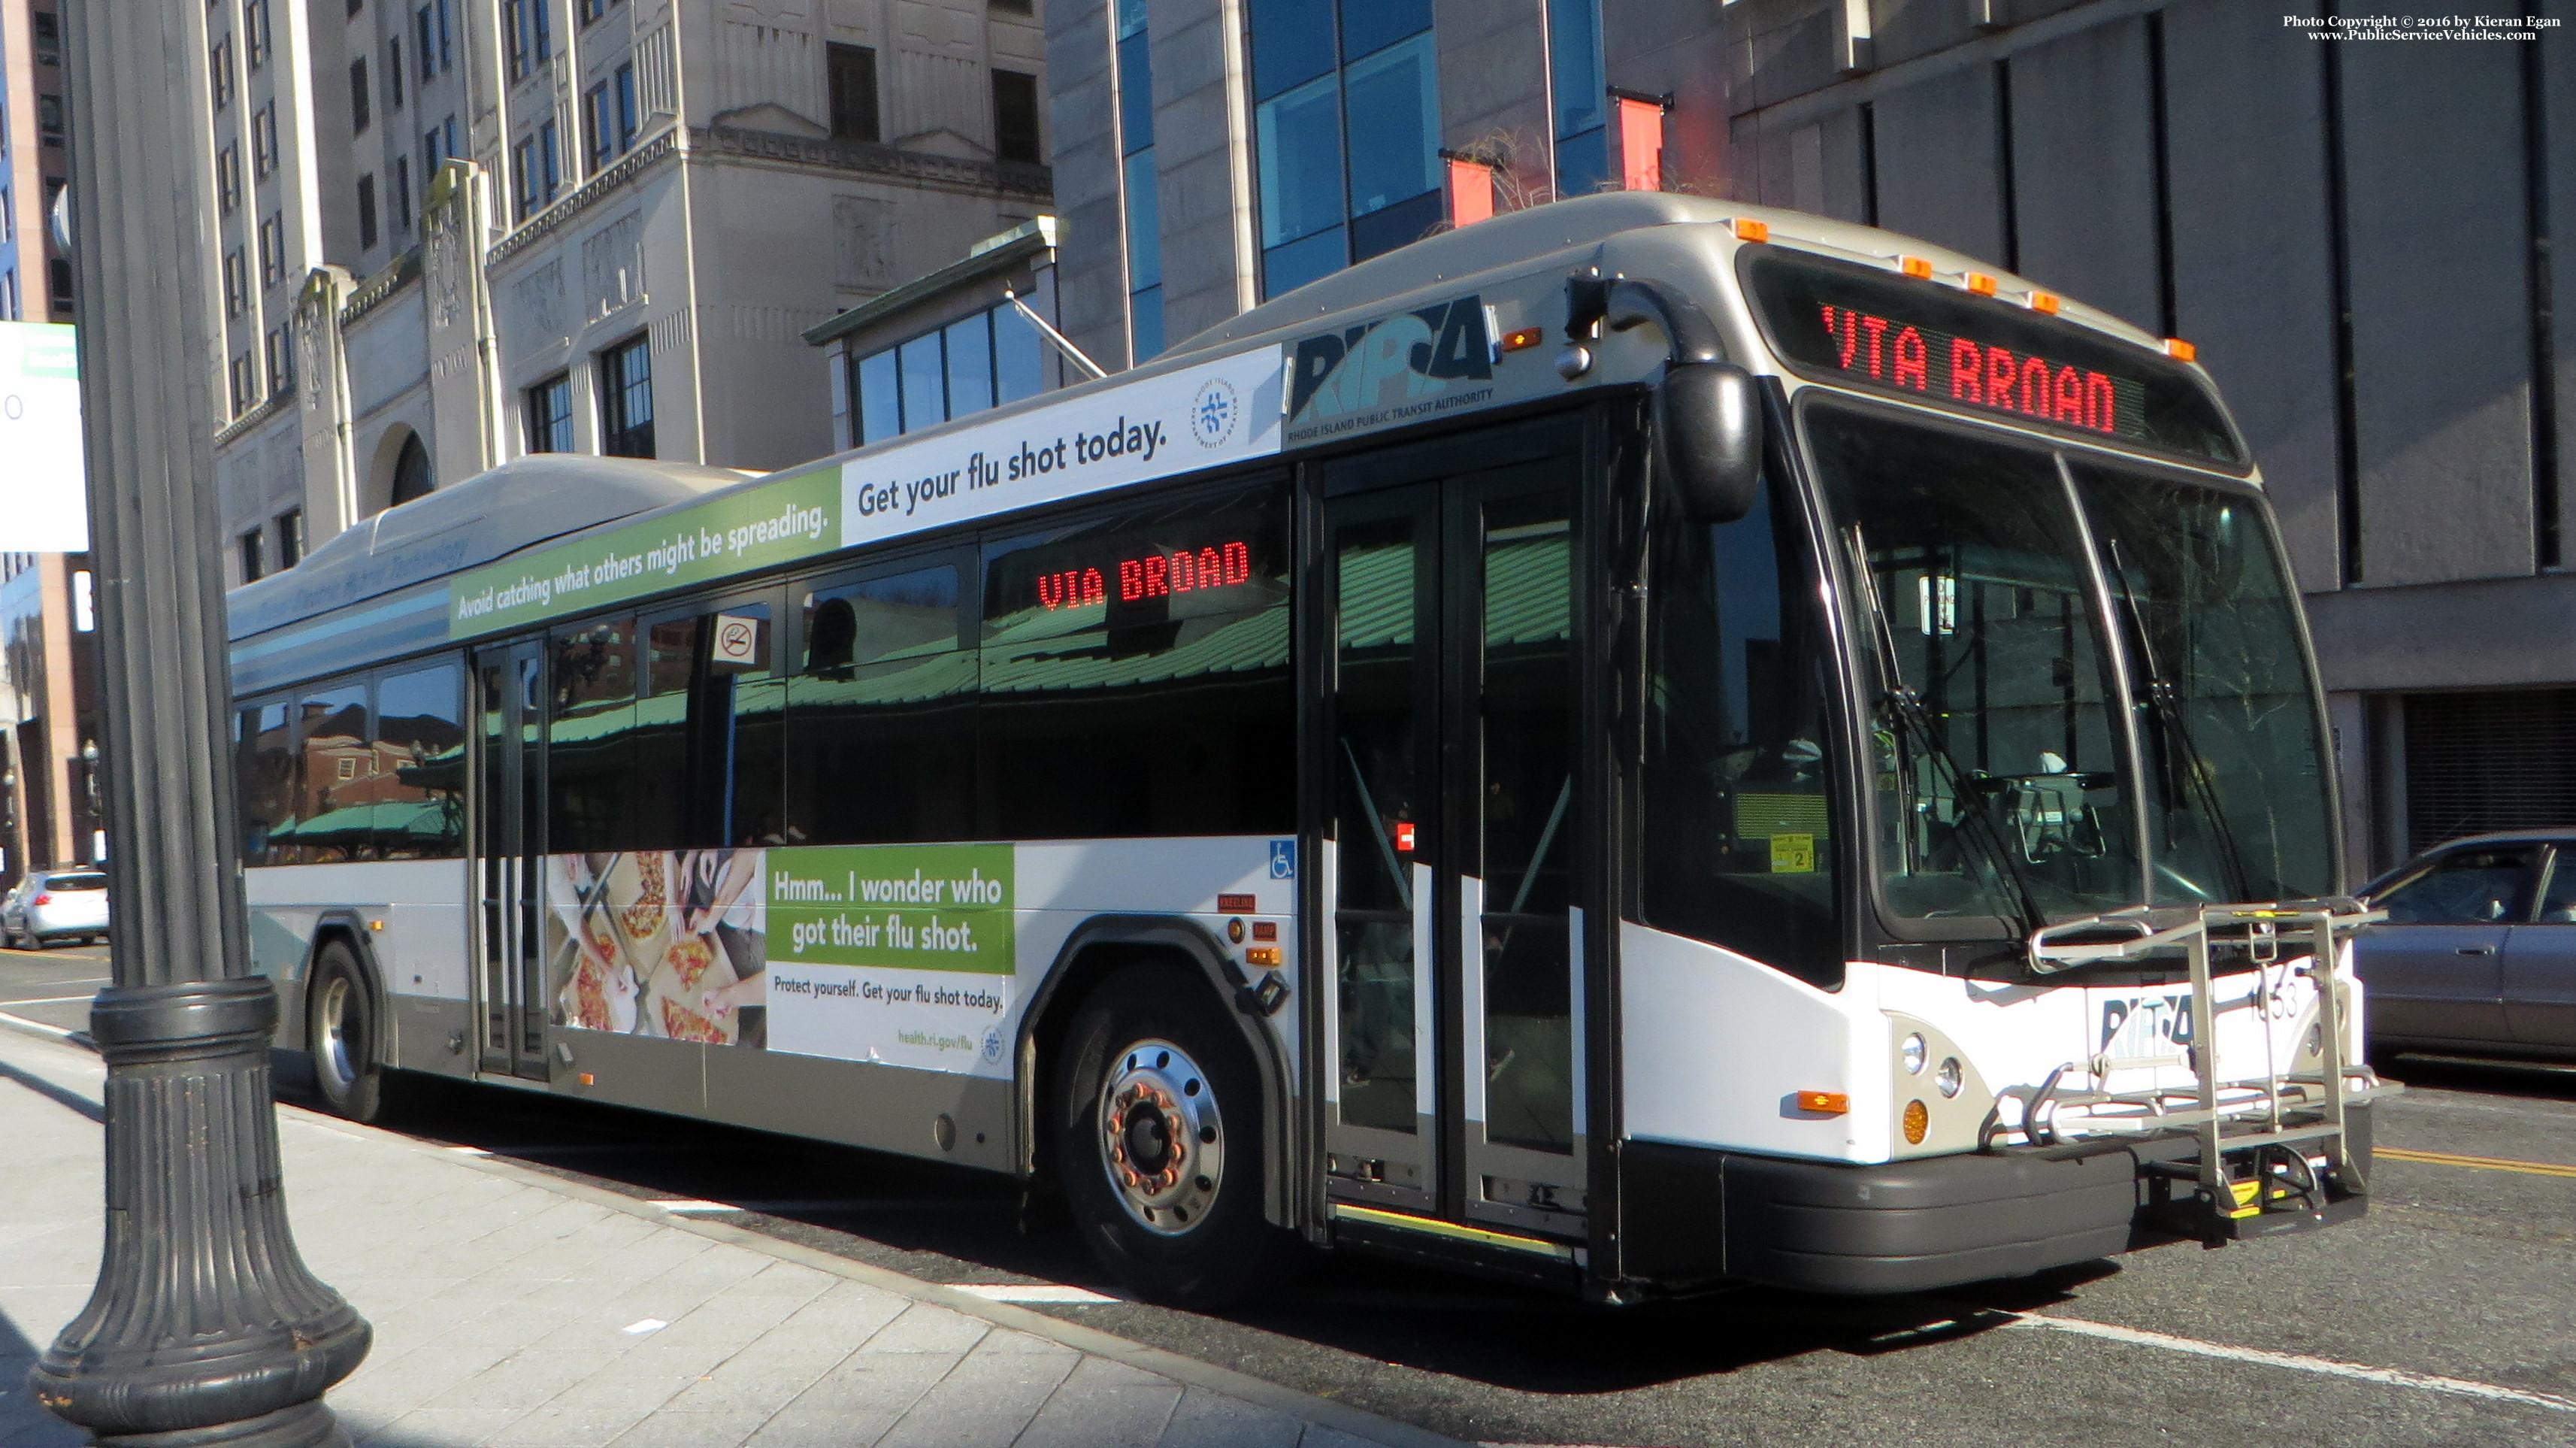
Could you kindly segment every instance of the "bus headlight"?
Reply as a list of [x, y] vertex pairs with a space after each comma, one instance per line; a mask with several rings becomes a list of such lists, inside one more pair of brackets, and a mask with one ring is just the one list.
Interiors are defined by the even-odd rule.
[[1918, 1033], [1906, 1035], [1900, 1046], [1901, 1061], [1908, 1074], [1920, 1074], [1926, 1062], [1927, 1049], [1924, 1037]]
[[1956, 1098], [1963, 1086], [1963, 1068], [1957, 1057], [1948, 1057], [1942, 1061], [1936, 1073], [1935, 1085], [1945, 1098]]

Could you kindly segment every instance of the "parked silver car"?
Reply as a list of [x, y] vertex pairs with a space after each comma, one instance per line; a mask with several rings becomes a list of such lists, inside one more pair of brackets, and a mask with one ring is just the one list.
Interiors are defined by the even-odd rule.
[[109, 934], [108, 876], [95, 870], [31, 873], [0, 899], [0, 945], [40, 950], [48, 943], [71, 938], [86, 945]]
[[2388, 922], [2365, 929], [2357, 943], [2357, 970], [2366, 987], [2368, 1032], [2374, 1051], [2429, 1050], [2495, 1055], [2576, 1057], [2576, 828], [2481, 835], [2446, 843], [2368, 885], [2363, 896], [2389, 912]]

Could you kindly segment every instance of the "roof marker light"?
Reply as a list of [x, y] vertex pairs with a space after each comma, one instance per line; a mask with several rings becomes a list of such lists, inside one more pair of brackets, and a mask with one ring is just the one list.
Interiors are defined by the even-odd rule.
[[2033, 290], [2029, 295], [2029, 304], [2032, 309], [2052, 316], [2058, 312], [2061, 304], [2060, 298], [2052, 293], [2040, 290]]
[[2171, 337], [2164, 339], [2163, 346], [2168, 356], [2175, 360], [2188, 363], [2196, 360], [2196, 346], [2185, 340]]
[[1995, 278], [1984, 273], [1968, 272], [1965, 278], [1966, 289], [1975, 294], [1992, 297], [1997, 293], [1997, 282]]
[[1933, 266], [1928, 259], [1908, 255], [1899, 257], [1900, 268], [1905, 276], [1920, 279], [1930, 279], [1933, 274]]
[[1736, 218], [1733, 222], [1734, 233], [1739, 241], [1759, 243], [1768, 242], [1770, 238], [1770, 229], [1765, 221], [1749, 218]]

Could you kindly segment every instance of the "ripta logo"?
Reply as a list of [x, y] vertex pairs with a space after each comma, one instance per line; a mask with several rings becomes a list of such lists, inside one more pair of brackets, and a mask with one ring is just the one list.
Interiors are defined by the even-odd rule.
[[1480, 295], [1472, 294], [1443, 303], [1299, 341], [1294, 349], [1290, 418], [1299, 420], [1315, 402], [1318, 416], [1341, 415], [1395, 405], [1443, 391], [1453, 380], [1490, 380], [1493, 374], [1493, 348]]
[[2114, 1056], [2143, 1056], [2172, 1054], [2166, 1047], [2187, 1046], [2191, 1041], [2190, 992], [2104, 1001], [2097, 1051]]

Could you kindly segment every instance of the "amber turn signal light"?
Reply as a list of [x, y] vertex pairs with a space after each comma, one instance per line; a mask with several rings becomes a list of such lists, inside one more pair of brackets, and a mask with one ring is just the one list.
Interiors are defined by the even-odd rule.
[[1849, 1108], [1847, 1094], [1839, 1092], [1813, 1091], [1799, 1091], [1795, 1098], [1798, 1109], [1807, 1112], [1836, 1115], [1848, 1113]]
[[1933, 274], [1932, 264], [1926, 259], [1909, 255], [1900, 257], [1900, 268], [1904, 275], [1918, 279], [1929, 279]]
[[1734, 234], [1741, 241], [1758, 243], [1766, 242], [1771, 238], [1767, 222], [1749, 218], [1737, 218], [1733, 223]]
[[2165, 352], [2175, 360], [2188, 363], [2196, 360], [2196, 346], [2188, 341], [2177, 338], [2165, 338], [2163, 344]]
[[1981, 273], [1971, 272], [1966, 274], [1965, 281], [1966, 288], [1974, 294], [1991, 297], [1997, 293], [1997, 282], [1994, 277]]
[[1544, 339], [1544, 329], [1540, 327], [1525, 327], [1507, 333], [1502, 340], [1501, 349], [1507, 353], [1527, 349], [1538, 345]]
[[1928, 1132], [1928, 1109], [1923, 1101], [1917, 1099], [1908, 1102], [1902, 1114], [1902, 1128], [1905, 1141], [1910, 1145], [1920, 1145]]
[[2060, 307], [2060, 298], [2054, 294], [2044, 291], [2034, 290], [2029, 297], [2029, 304], [2032, 309], [2047, 314], [2056, 314]]
[[1275, 946], [1257, 946], [1248, 949], [1244, 954], [1247, 962], [1255, 966], [1275, 969], [1281, 962], [1281, 949]]

